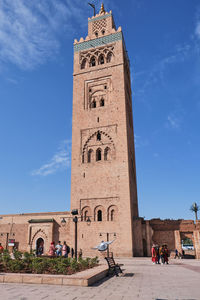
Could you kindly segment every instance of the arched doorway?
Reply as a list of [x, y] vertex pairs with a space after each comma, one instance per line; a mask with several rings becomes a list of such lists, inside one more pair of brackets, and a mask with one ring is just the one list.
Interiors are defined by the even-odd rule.
[[147, 257], [147, 243], [145, 239], [143, 239], [143, 256], [146, 257]]
[[38, 238], [36, 242], [36, 253], [37, 257], [38, 255], [42, 255], [44, 252], [44, 242], [43, 238]]

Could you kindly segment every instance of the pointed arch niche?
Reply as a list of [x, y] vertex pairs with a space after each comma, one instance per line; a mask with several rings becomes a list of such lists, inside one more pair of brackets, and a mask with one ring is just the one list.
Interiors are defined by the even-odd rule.
[[116, 205], [110, 205], [112, 206], [108, 207], [107, 214], [107, 220], [112, 222], [117, 221], [118, 217], [118, 209]]
[[95, 207], [94, 212], [94, 221], [101, 222], [106, 220], [105, 212], [105, 208], [103, 206], [99, 205]]
[[81, 156], [82, 163], [91, 163], [96, 162], [111, 161], [115, 159], [116, 155], [115, 145], [113, 140], [109, 134], [102, 130], [97, 130], [88, 138], [84, 144], [82, 151]]

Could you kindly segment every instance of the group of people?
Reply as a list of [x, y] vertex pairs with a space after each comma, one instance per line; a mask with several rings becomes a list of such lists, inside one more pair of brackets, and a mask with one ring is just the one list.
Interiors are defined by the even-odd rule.
[[[74, 249], [69, 247], [65, 241], [64, 240], [63, 246], [60, 241], [59, 241], [57, 245], [55, 245], [55, 242], [51, 242], [51, 244], [49, 250], [49, 256], [62, 256], [66, 258], [70, 255], [73, 259], [74, 255]], [[79, 257], [82, 257], [82, 250], [80, 249], [79, 253]]]
[[168, 264], [169, 251], [166, 244], [164, 244], [161, 246], [153, 244], [151, 252], [152, 256], [152, 260], [153, 264], [160, 264], [160, 260], [161, 262], [161, 264]]

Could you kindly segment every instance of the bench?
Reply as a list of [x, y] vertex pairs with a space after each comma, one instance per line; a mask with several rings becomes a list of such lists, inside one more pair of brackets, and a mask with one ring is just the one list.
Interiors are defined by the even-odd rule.
[[116, 264], [113, 257], [105, 257], [106, 260], [108, 264], [109, 269], [110, 270], [108, 271], [113, 273], [113, 271], [115, 275], [118, 276], [120, 276], [117, 274], [122, 273], [123, 273], [121, 268], [119, 264]]

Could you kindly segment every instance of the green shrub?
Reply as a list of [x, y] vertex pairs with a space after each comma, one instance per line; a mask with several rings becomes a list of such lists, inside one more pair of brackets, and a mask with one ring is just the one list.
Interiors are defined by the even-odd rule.
[[30, 253], [26, 252], [23, 255], [20, 251], [15, 251], [14, 254], [15, 259], [11, 259], [9, 252], [6, 249], [1, 256], [0, 263], [0, 271], [13, 272], [25, 272], [41, 274], [45, 273], [50, 274], [71, 274], [78, 271], [93, 267], [98, 264], [98, 258], [85, 258], [87, 259], [79, 258], [78, 262], [76, 259], [60, 257], [51, 258], [45, 257], [34, 257], [34, 253]]
[[38, 257], [32, 259], [32, 271], [35, 273], [40, 274], [45, 273], [45, 272], [48, 268], [48, 259], [44, 258], [36, 258]]
[[12, 260], [12, 259], [8, 262], [7, 267], [10, 272], [15, 272], [13, 273], [19, 272], [23, 270], [24, 270], [24, 268], [25, 266], [23, 261], [17, 260]]
[[96, 256], [95, 258], [91, 258], [90, 261], [90, 266], [93, 267], [99, 264], [99, 258]]
[[23, 253], [17, 250], [14, 250], [13, 253], [15, 259], [17, 260], [21, 260], [22, 259], [22, 255]]
[[75, 260], [77, 259], [71, 259], [71, 261], [70, 266], [73, 271], [78, 271], [80, 266], [79, 262], [77, 261]]
[[4, 249], [6, 250], [3, 250], [2, 259], [3, 264], [6, 265], [11, 259], [10, 255], [8, 250]]
[[78, 260], [80, 264], [83, 268], [89, 268], [90, 262], [90, 258], [82, 259], [84, 258], [79, 258], [79, 260]]

